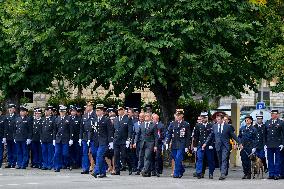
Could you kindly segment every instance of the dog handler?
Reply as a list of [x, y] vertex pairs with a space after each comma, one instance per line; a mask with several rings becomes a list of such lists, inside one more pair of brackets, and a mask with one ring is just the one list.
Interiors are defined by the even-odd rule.
[[241, 152], [240, 152], [243, 169], [244, 175], [242, 178], [243, 179], [251, 179], [251, 161], [249, 156], [252, 154], [254, 154], [256, 152], [257, 142], [257, 131], [255, 127], [253, 125], [253, 118], [249, 115], [248, 114], [245, 118], [245, 121], [246, 125], [240, 128], [239, 135], [238, 137], [240, 141], [240, 146]]

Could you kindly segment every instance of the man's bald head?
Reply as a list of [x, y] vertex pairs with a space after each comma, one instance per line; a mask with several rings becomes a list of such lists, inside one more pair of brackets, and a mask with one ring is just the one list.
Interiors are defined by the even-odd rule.
[[158, 114], [154, 114], [153, 113], [152, 118], [155, 123], [159, 122], [159, 115]]

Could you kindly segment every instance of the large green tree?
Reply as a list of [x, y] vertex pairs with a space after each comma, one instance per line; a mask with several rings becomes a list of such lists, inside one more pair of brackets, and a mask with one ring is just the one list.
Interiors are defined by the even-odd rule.
[[103, 78], [112, 73], [110, 77], [116, 93], [125, 92], [130, 92], [137, 88], [149, 87], [154, 93], [159, 103], [166, 123], [173, 114], [178, 98], [182, 95], [189, 96], [200, 94], [204, 96], [227, 95], [233, 95], [240, 98], [240, 92], [245, 92], [244, 86], [248, 86], [252, 89], [256, 89], [258, 79], [271, 77], [269, 67], [271, 58], [264, 55], [269, 53], [271, 48], [277, 47], [276, 41], [281, 37], [281, 33], [276, 34], [280, 29], [279, 25], [282, 21], [279, 16], [275, 15], [274, 7], [279, 6], [272, 1], [265, 6], [252, 4], [245, 0], [230, 0], [226, 1], [212, 0], [197, 0], [193, 1], [177, 0], [159, 0], [155, 1], [147, 0], [134, 0], [130, 1], [120, 0], [110, 0], [108, 1], [98, 1], [87, 6], [83, 3], [77, 3], [77, 5], [87, 11], [89, 27], [85, 27], [86, 22], [82, 22], [74, 36], [79, 38], [78, 44], [81, 48], [82, 57], [101, 68]]
[[1, 67], [0, 72], [0, 89], [5, 97], [7, 103], [15, 103], [19, 106], [21, 96], [24, 89], [29, 89], [35, 92], [42, 91], [47, 91], [47, 88], [50, 87], [53, 80], [56, 66], [52, 64], [52, 57], [46, 57], [44, 53], [47, 48], [52, 48], [53, 43], [41, 43], [47, 37], [38, 35], [37, 31], [39, 31], [43, 28], [34, 28], [33, 25], [39, 26], [38, 20], [32, 15], [37, 11], [31, 12], [21, 8], [26, 3], [19, 1], [1, 1], [0, 8], [0, 63]]
[[[194, 0], [190, 1], [182, 0], [93, 0], [80, 1], [70, 0], [62, 1], [52, 0], [46, 1], [20, 0], [7, 0], [4, 7], [7, 15], [3, 19], [6, 35], [10, 37], [8, 41], [17, 51], [17, 63], [31, 68], [35, 65], [39, 66], [40, 73], [48, 73], [48, 79], [68, 78], [75, 86], [87, 86], [95, 79], [98, 85], [108, 88], [110, 84], [114, 85], [115, 95], [123, 92], [127, 94], [138, 88], [150, 88], [154, 93], [160, 105], [165, 123], [169, 120], [175, 111], [177, 101], [181, 95], [188, 96], [199, 94], [204, 96], [227, 95], [233, 95], [240, 98], [240, 92], [245, 92], [244, 85], [256, 90], [258, 79], [263, 78], [271, 78], [270, 65], [275, 65], [275, 56], [271, 49], [276, 50], [281, 42], [281, 18], [275, 8], [279, 6], [279, 0], [271, 1], [265, 6], [252, 4], [245, 0]], [[50, 79], [42, 83], [50, 83]], [[42, 70], [44, 66], [48, 70]]]

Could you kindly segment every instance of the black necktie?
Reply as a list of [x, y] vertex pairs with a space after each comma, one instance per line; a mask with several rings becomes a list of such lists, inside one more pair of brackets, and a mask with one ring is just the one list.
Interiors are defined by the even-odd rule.
[[218, 124], [219, 131], [217, 132], [221, 133], [221, 126], [222, 125]]

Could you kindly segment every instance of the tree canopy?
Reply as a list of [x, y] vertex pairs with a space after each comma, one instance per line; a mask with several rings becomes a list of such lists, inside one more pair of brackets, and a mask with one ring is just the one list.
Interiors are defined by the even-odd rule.
[[50, 85], [53, 79], [68, 79], [76, 86], [87, 86], [95, 79], [98, 85], [108, 88], [111, 83], [114, 87], [114, 94], [133, 92], [137, 88], [150, 88], [157, 98], [166, 121], [173, 113], [180, 95], [191, 96], [198, 94], [205, 97], [219, 95], [223, 96], [230, 95], [240, 97], [240, 93], [245, 91], [244, 86], [248, 86], [252, 89], [256, 89], [258, 79], [272, 79], [278, 71], [273, 68], [283, 62], [283, 54], [279, 53], [283, 46], [283, 16], [280, 10], [282, 0], [267, 1], [265, 5], [252, 3], [247, 0], [196, 0], [192, 1], [180, 0], [89, 0], [83, 1], [67, 0], [63, 1], [51, 0], [46, 1], [22, 0], [7, 0], [2, 3], [3, 9], [1, 13], [2, 33], [5, 37], [4, 43], [9, 45], [14, 61], [7, 61], [7, 67], [16, 69], [6, 74], [1, 70], [0, 76], [16, 77], [9, 86], [19, 86], [40, 92]]

